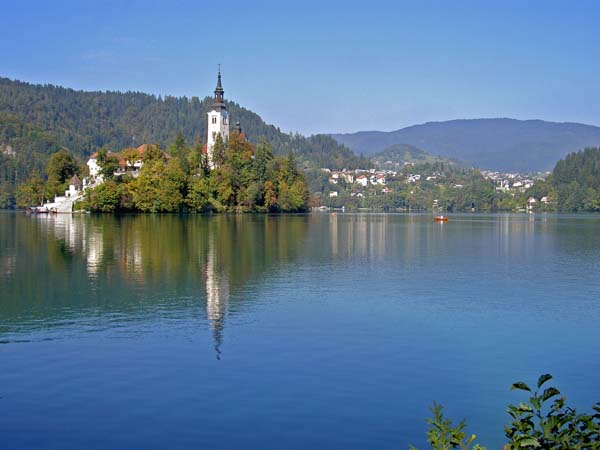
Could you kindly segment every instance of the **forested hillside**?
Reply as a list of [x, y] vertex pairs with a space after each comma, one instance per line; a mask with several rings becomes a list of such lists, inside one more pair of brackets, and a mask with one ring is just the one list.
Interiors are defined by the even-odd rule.
[[[206, 134], [206, 115], [212, 102], [212, 98], [162, 97], [136, 92], [87, 92], [49, 85], [35, 85], [0, 77], [0, 191], [11, 191], [16, 183], [23, 181], [33, 169], [41, 170], [47, 162], [49, 154], [63, 147], [82, 161], [90, 154], [100, 148], [105, 147], [114, 150], [137, 146], [143, 143], [155, 143], [165, 147], [175, 140], [177, 133], [181, 130], [190, 146], [199, 141], [204, 142]], [[233, 102], [227, 102], [232, 124], [239, 121], [248, 139], [255, 144], [264, 138], [271, 144], [275, 155], [285, 155], [292, 152], [301, 166], [306, 168], [329, 167], [336, 168], [364, 166], [370, 164], [330, 137], [322, 135], [307, 137], [296, 134], [286, 134], [276, 127], [265, 123], [258, 115]]]
[[394, 144], [407, 144], [415, 146], [427, 152], [444, 157], [457, 159], [479, 168], [493, 170], [522, 172], [535, 171], [550, 171], [559, 159], [563, 158], [569, 153], [587, 147], [600, 146], [600, 127], [575, 123], [560, 123], [537, 120], [520, 120], [500, 118], [489, 119], [454, 120], [416, 125], [390, 132], [370, 131], [332, 135], [338, 142], [347, 146], [355, 152], [370, 155], [381, 151]]
[[552, 174], [550, 181], [556, 192], [559, 210], [567, 212], [588, 211], [598, 211], [600, 208], [600, 148], [588, 148], [582, 151], [570, 154], [564, 159], [558, 162]]
[[438, 163], [444, 163], [452, 165], [460, 164], [458, 161], [445, 158], [431, 154], [414, 146], [406, 144], [395, 144], [378, 153], [375, 154], [370, 158], [378, 168], [391, 169], [396, 169], [407, 163], [415, 164]]

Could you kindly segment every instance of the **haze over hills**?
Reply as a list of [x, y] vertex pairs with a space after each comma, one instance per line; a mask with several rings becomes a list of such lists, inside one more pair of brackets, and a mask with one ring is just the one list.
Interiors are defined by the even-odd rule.
[[392, 132], [371, 131], [343, 134], [331, 134], [338, 142], [347, 146], [355, 152], [369, 156], [382, 151], [395, 144], [409, 144], [432, 154], [463, 161], [480, 168], [507, 171], [542, 171], [551, 170], [557, 161], [569, 153], [588, 147], [600, 145], [600, 127], [576, 123], [560, 123], [537, 120], [500, 119], [476, 119], [433, 122], [411, 126]]

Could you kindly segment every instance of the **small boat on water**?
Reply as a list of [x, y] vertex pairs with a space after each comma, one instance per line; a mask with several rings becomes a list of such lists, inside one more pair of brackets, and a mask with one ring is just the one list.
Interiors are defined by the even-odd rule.
[[441, 215], [439, 216], [435, 216], [434, 219], [435, 222], [448, 222], [448, 217]]

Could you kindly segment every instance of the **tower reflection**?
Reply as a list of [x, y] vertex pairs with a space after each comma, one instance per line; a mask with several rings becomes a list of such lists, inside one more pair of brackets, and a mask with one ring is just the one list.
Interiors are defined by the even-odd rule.
[[216, 354], [216, 358], [220, 360], [225, 317], [228, 309], [229, 297], [229, 281], [225, 272], [218, 271], [217, 262], [215, 240], [214, 234], [209, 237], [205, 273], [206, 305], [206, 317], [212, 329], [214, 341], [214, 346]]

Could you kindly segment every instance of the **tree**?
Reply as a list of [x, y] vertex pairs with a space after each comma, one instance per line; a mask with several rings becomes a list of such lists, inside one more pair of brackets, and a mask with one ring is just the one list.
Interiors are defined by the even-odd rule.
[[128, 165], [130, 167], [132, 167], [140, 158], [140, 156], [136, 148], [127, 148], [121, 151], [121, 155], [123, 159]]
[[45, 198], [45, 188], [44, 183], [38, 172], [33, 172], [31, 176], [22, 184], [17, 189], [15, 195], [16, 203], [18, 207], [23, 208], [35, 206], [42, 204]]
[[99, 212], [110, 213], [115, 212], [120, 209], [121, 197], [122, 190], [120, 185], [113, 180], [107, 180], [107, 181], [99, 185], [86, 193], [88, 205], [92, 212]]
[[[106, 180], [114, 179], [114, 174], [119, 168], [119, 162], [117, 157], [109, 153], [108, 149], [103, 148], [98, 151], [97, 163], [100, 167], [100, 173], [104, 178]], [[129, 155], [132, 153], [128, 153]]]
[[14, 205], [14, 200], [11, 194], [5, 186], [0, 186], [0, 209], [5, 209], [12, 208]]
[[70, 153], [66, 149], [62, 149], [51, 155], [47, 167], [48, 182], [56, 182], [62, 184], [71, 179], [71, 177], [77, 173], [78, 166]]
[[196, 176], [192, 176], [188, 184], [188, 192], [186, 198], [186, 203], [192, 211], [201, 212], [209, 210], [211, 205], [211, 199], [212, 195], [210, 183], [210, 178], [197, 175]]
[[67, 187], [68, 181], [77, 173], [78, 167], [75, 161], [69, 152], [65, 149], [61, 149], [50, 156], [46, 170], [48, 178], [47, 189], [49, 195], [62, 195]]
[[215, 141], [212, 148], [212, 161], [210, 161], [214, 167], [218, 167], [222, 165], [225, 160], [226, 144], [223, 140], [221, 134], [216, 134]]
[[145, 149], [142, 155], [142, 161], [145, 163], [153, 161], [162, 161], [166, 158], [159, 145], [155, 144], [148, 144]]
[[166, 165], [159, 159], [148, 160], [141, 169], [139, 177], [132, 182], [132, 196], [135, 207], [142, 212], [174, 212], [180, 209], [183, 205], [185, 181], [185, 177], [178, 158], [173, 158], [168, 161]]
[[273, 157], [272, 149], [270, 145], [263, 139], [257, 146], [254, 160], [253, 165], [253, 169], [255, 176], [257, 182], [262, 184], [266, 181]]
[[177, 135], [174, 141], [168, 146], [167, 151], [168, 154], [179, 159], [183, 169], [185, 173], [189, 175], [190, 171], [190, 166], [189, 162], [190, 150], [186, 142], [183, 132], [180, 130]]

